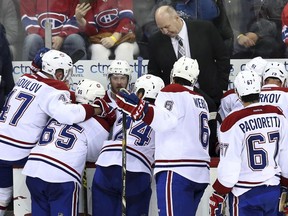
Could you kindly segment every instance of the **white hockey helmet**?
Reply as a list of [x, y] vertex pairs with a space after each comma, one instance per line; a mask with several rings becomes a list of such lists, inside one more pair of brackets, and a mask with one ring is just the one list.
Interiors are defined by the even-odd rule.
[[123, 75], [127, 75], [129, 77], [129, 81], [130, 81], [132, 72], [132, 68], [127, 61], [123, 60], [113, 60], [110, 65], [108, 69], [108, 78], [113, 74]]
[[88, 79], [83, 79], [78, 82], [75, 93], [77, 103], [78, 102], [84, 104], [93, 104], [96, 98], [103, 98], [105, 94], [105, 90], [102, 84], [96, 81]]
[[156, 99], [157, 96], [159, 92], [165, 85], [163, 81], [160, 77], [149, 74], [148, 74], [140, 77], [136, 80], [134, 88], [134, 92], [138, 92], [138, 90], [143, 88], [145, 91], [143, 97], [143, 99], [147, 98]]
[[56, 78], [55, 74], [58, 69], [62, 69], [63, 71], [63, 76], [62, 81], [65, 81], [70, 79], [72, 75], [73, 69], [73, 65], [72, 60], [66, 53], [56, 50], [50, 50], [44, 54], [42, 58], [42, 71], [47, 73], [51, 75], [56, 79]]
[[260, 93], [261, 89], [261, 79], [260, 77], [255, 71], [251, 70], [249, 71], [240, 71], [236, 76], [234, 81], [234, 85], [237, 92], [240, 97], [252, 94], [255, 94]]
[[258, 75], [262, 77], [263, 73], [268, 62], [264, 59], [262, 57], [258, 56], [259, 57], [256, 57], [252, 59], [248, 62], [246, 64], [244, 70], [249, 71], [247, 70], [252, 70], [256, 72]]
[[196, 82], [198, 78], [199, 72], [199, 68], [197, 60], [189, 58], [189, 57], [182, 56], [182, 57], [175, 62], [171, 71], [171, 82], [174, 77], [179, 77], [187, 80], [191, 82], [191, 83], [193, 86]]
[[270, 77], [277, 78], [282, 82], [282, 85], [284, 85], [284, 83], [287, 78], [287, 72], [284, 64], [279, 62], [269, 62], [266, 67], [263, 74], [263, 81]]

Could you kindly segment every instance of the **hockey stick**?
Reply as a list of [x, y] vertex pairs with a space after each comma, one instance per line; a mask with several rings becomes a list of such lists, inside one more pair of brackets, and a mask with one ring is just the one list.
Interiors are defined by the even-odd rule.
[[127, 154], [126, 150], [127, 144], [127, 133], [126, 122], [127, 118], [126, 113], [122, 112], [122, 128], [123, 132], [122, 145], [122, 216], [126, 216], [126, 165], [127, 157], [126, 159]]
[[[122, 111], [122, 128], [123, 132], [122, 143], [122, 216], [126, 216], [126, 170], [127, 154], [126, 150], [127, 146], [127, 127], [126, 122], [127, 118], [127, 114]], [[125, 89], [123, 88], [119, 90], [122, 91], [126, 93], [130, 93]]]
[[137, 74], [138, 76], [138, 78], [142, 76], [142, 64], [143, 58], [140, 56], [137, 57], [138, 65], [138, 69], [137, 67], [138, 71], [137, 72], [139, 73]]
[[73, 65], [75, 63], [82, 58], [85, 54], [85, 52], [83, 50], [79, 49], [77, 50], [73, 53], [70, 55], [70, 56], [72, 60]]

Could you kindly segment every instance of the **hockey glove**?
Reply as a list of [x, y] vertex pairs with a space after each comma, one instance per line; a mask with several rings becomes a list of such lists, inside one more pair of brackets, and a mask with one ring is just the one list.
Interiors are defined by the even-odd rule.
[[148, 110], [148, 103], [147, 103], [143, 100], [138, 98], [136, 94], [132, 93], [131, 94], [126, 91], [121, 91], [116, 95], [117, 97], [116, 102], [118, 106], [121, 110], [129, 115], [130, 115], [133, 120], [139, 120], [143, 118]]
[[287, 187], [282, 186], [281, 189], [281, 194], [279, 204], [279, 212], [283, 212], [283, 216], [284, 215], [288, 214], [288, 197], [287, 195], [288, 191]]
[[107, 115], [113, 111], [113, 108], [107, 104], [107, 102], [101, 98], [99, 98], [95, 100], [92, 106], [97, 107], [99, 107], [101, 109], [101, 113], [96, 116], [98, 116], [103, 118], [107, 116]]
[[218, 194], [214, 191], [212, 195], [210, 196], [209, 201], [209, 208], [210, 216], [223, 216], [222, 211], [223, 213], [225, 201], [225, 197], [222, 196]]

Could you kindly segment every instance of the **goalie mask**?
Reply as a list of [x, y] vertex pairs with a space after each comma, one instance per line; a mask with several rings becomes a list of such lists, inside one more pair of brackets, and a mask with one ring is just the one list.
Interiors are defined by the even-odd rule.
[[96, 98], [103, 98], [105, 94], [105, 90], [101, 83], [98, 82], [93, 80], [88, 79], [84, 79], [80, 81], [79, 81], [77, 85], [75, 93], [76, 99], [76, 101], [82, 104], [93, 104]]
[[56, 77], [56, 71], [58, 70], [62, 70], [63, 72], [63, 76], [61, 80], [61, 81], [65, 81], [70, 79], [72, 75], [73, 69], [73, 65], [72, 60], [66, 53], [56, 50], [50, 50], [44, 54], [42, 58], [42, 71], [47, 73], [53, 76], [54, 79], [58, 79]]
[[112, 75], [124, 75], [128, 76], [128, 81], [130, 81], [131, 80], [132, 68], [127, 61], [123, 60], [113, 60], [110, 65], [108, 69], [108, 78]]
[[234, 82], [234, 84], [236, 91], [240, 97], [252, 94], [259, 94], [261, 90], [261, 80], [260, 76], [254, 71], [252, 70], [248, 71], [240, 71], [236, 76]]
[[140, 89], [144, 89], [144, 92], [143, 99], [147, 98], [156, 99], [157, 96], [159, 92], [165, 85], [162, 79], [159, 77], [149, 74], [145, 75], [144, 75], [138, 78], [135, 83], [134, 90], [135, 93], [139, 91]]
[[173, 79], [173, 77], [179, 77], [187, 80], [191, 83], [193, 87], [198, 78], [199, 72], [199, 68], [197, 60], [196, 60], [183, 56], [174, 63], [173, 68], [171, 72], [171, 82]]
[[255, 71], [261, 78], [263, 74], [263, 73], [268, 62], [268, 61], [265, 60], [261, 57], [256, 57], [252, 59], [251, 59], [245, 66], [244, 70], [246, 71], [251, 70]]
[[273, 78], [277, 78], [282, 82], [282, 86], [283, 86], [287, 77], [287, 72], [283, 63], [275, 62], [269, 62], [266, 67], [263, 74], [263, 81], [270, 77]]

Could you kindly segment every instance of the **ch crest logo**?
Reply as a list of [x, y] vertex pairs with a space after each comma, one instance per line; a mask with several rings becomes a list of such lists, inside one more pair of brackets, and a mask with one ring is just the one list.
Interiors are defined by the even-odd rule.
[[165, 104], [165, 108], [170, 111], [172, 110], [174, 102], [172, 101], [166, 101]]

